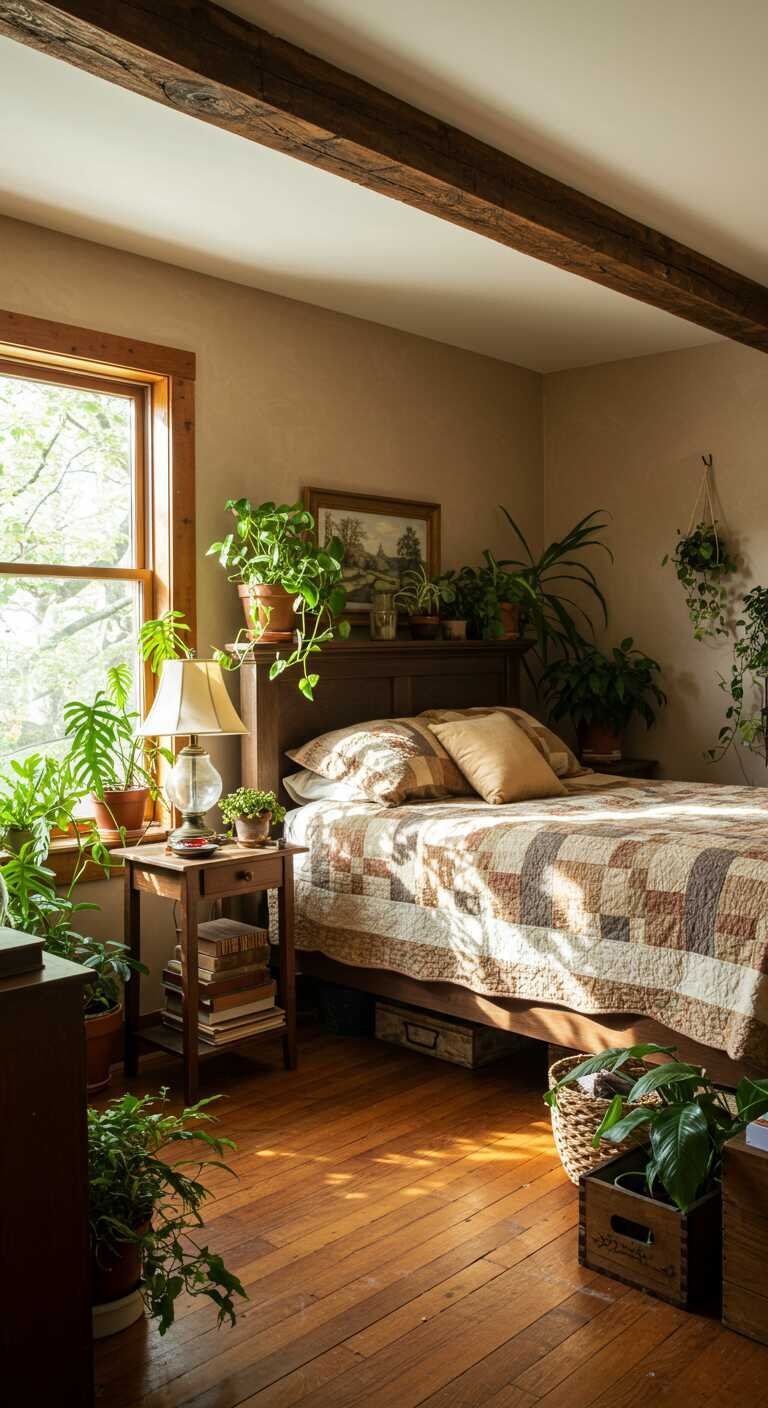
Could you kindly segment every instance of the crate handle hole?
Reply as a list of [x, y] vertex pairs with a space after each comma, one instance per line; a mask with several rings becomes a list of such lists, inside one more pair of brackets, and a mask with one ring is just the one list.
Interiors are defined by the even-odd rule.
[[651, 1245], [654, 1241], [653, 1229], [620, 1216], [613, 1215], [611, 1219], [611, 1229], [619, 1235], [646, 1245]]
[[407, 1040], [413, 1045], [422, 1047], [431, 1050], [435, 1049], [438, 1037], [438, 1032], [424, 1027], [414, 1025], [406, 1020], [405, 1027]]

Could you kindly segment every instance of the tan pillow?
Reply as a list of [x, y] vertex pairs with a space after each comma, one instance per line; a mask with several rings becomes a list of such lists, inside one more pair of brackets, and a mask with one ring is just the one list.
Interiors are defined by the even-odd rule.
[[494, 805], [533, 799], [566, 795], [566, 789], [536, 745], [508, 714], [494, 713], [452, 722], [430, 724], [431, 728], [471, 785], [487, 803]]
[[287, 755], [303, 768], [331, 781], [346, 784], [351, 798], [397, 806], [409, 799], [439, 799], [455, 795], [466, 796], [471, 794], [471, 787], [422, 717], [374, 720], [326, 733], [295, 749], [289, 750]]
[[441, 723], [499, 712], [509, 716], [533, 742], [559, 777], [573, 777], [587, 774], [592, 771], [582, 765], [565, 742], [546, 725], [521, 709], [503, 706], [476, 706], [468, 709], [441, 710], [437, 709], [424, 711], [422, 717], [432, 722]]

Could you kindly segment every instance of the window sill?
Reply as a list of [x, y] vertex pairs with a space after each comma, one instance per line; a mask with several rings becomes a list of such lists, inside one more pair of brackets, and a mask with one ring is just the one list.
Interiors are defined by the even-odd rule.
[[[48, 856], [44, 864], [55, 873], [56, 885], [68, 885], [72, 880], [78, 849], [76, 841], [63, 837], [52, 840]], [[99, 865], [89, 861], [79, 883], [91, 883], [118, 878], [123, 869], [122, 863], [116, 863], [107, 875]], [[165, 840], [168, 835], [168, 828], [156, 823], [149, 826], [139, 844], [150, 844]], [[104, 843], [109, 851], [119, 848], [121, 844], [119, 840]], [[0, 850], [0, 865], [10, 858], [10, 853], [6, 850]]]

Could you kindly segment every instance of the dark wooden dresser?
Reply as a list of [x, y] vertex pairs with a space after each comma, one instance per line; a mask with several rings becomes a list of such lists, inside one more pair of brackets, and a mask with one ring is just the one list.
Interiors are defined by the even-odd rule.
[[0, 1265], [3, 1285], [0, 1294], [0, 1398], [6, 1404], [54, 1405], [58, 1408], [86, 1408], [93, 1403], [92, 1347], [89, 1275], [85, 1047], [81, 992], [88, 973], [80, 966], [46, 955], [43, 969], [0, 980]]

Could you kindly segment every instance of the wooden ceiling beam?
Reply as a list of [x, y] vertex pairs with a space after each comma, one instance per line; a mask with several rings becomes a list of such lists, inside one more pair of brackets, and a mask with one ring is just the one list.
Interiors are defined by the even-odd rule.
[[167, 106], [294, 157], [555, 266], [764, 351], [768, 351], [768, 289], [656, 231], [205, 0], [0, 0], [0, 33]]

